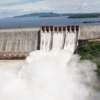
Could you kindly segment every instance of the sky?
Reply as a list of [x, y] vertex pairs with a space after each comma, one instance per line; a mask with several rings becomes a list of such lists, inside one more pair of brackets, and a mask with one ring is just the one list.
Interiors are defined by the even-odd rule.
[[56, 13], [54, 12], [59, 13], [87, 13], [96, 12], [100, 12], [100, 0], [0, 0], [0, 18], [9, 17], [17, 16], [20, 15], [33, 13], [40, 12], [52, 12]]

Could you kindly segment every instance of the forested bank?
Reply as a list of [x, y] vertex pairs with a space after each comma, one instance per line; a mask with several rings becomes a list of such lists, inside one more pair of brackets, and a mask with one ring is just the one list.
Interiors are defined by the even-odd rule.
[[81, 60], [89, 60], [97, 64], [98, 69], [96, 71], [99, 78], [100, 78], [100, 41], [81, 41], [79, 44], [79, 45], [76, 50], [76, 53], [80, 55], [81, 56]]
[[83, 21], [83, 23], [100, 23], [100, 21]]
[[96, 18], [100, 16], [100, 14], [78, 14], [74, 15], [71, 15], [67, 18]]

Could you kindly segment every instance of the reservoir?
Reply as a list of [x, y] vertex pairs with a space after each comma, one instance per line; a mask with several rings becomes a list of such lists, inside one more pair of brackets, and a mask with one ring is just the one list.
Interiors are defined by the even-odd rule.
[[100, 18], [69, 18], [66, 16], [62, 17], [46, 17], [42, 18], [36, 17], [27, 17], [13, 18], [0, 18], [0, 29], [13, 28], [18, 28], [20, 23], [21, 24], [22, 24], [24, 28], [30, 27], [34, 27], [49, 26], [61, 26], [74, 25], [85, 26], [100, 25], [100, 23], [83, 23], [83, 21], [100, 21]]

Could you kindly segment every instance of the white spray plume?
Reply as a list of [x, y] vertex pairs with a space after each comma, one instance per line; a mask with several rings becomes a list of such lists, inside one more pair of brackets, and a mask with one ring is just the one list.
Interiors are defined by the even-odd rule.
[[95, 91], [91, 84], [96, 84], [94, 83], [97, 82], [96, 72], [95, 71], [93, 71], [97, 69], [96, 64], [86, 60], [82, 61], [80, 61], [80, 56], [76, 55], [73, 55], [73, 52], [70, 50], [62, 50], [60, 51], [52, 51], [48, 52], [40, 51], [35, 51], [30, 53], [30, 56], [27, 57], [25, 62], [22, 65], [23, 61], [8, 61], [5, 65], [5, 62], [4, 61], [0, 61], [0, 100], [99, 100], [99, 92]]

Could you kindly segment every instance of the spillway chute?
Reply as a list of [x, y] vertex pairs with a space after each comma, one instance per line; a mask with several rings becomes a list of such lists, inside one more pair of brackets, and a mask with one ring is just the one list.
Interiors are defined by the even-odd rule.
[[65, 34], [65, 40], [64, 49], [70, 48], [71, 47], [75, 48], [76, 43], [77, 39], [76, 41], [77, 37], [76, 39], [78, 32], [76, 30], [76, 26], [67, 26], [67, 28]]
[[51, 31], [48, 27], [48, 31], [46, 33], [46, 51], [50, 51], [51, 49]]
[[62, 28], [63, 27], [54, 27], [53, 39], [52, 50], [56, 50], [54, 51], [59, 50], [61, 50], [63, 48], [64, 40], [64, 34]]
[[41, 30], [41, 34], [40, 38], [41, 36], [41, 40], [40, 49], [43, 50], [44, 48], [44, 39], [45, 31], [45, 27], [43, 25]]
[[76, 44], [76, 36], [77, 38], [76, 30], [76, 26], [74, 29], [73, 39], [73, 43]]
[[51, 47], [51, 29], [50, 31], [49, 26], [45, 26], [47, 27], [42, 27], [41, 34], [41, 43], [40, 47], [41, 45], [40, 49], [46, 51], [50, 51]]

